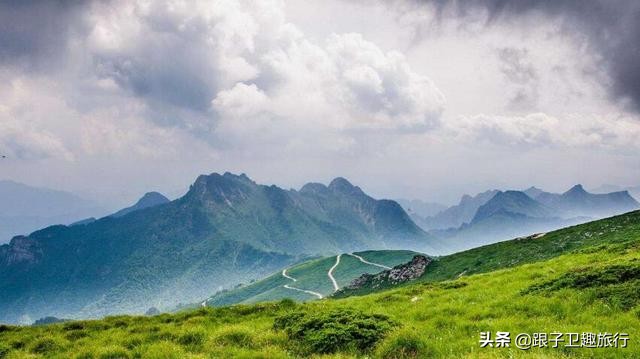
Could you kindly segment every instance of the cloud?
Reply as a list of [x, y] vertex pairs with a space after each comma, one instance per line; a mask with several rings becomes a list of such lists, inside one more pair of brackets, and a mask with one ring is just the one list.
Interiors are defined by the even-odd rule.
[[504, 76], [511, 84], [513, 88], [513, 94], [509, 95], [507, 107], [513, 110], [524, 110], [536, 107], [539, 95], [538, 96], [539, 76], [537, 70], [531, 62], [529, 58], [528, 50], [524, 48], [503, 47], [496, 50], [500, 61], [500, 70]]
[[[12, 37], [3, 39], [6, 49], [3, 78], [9, 81], [21, 79], [25, 90], [9, 93], [16, 101], [8, 106], [14, 123], [23, 129], [4, 133], [6, 138], [17, 138], [16, 132], [25, 131], [25, 123], [31, 123], [31, 131], [62, 145], [57, 156], [66, 151], [62, 158], [129, 154], [138, 158], [160, 158], [196, 148], [212, 154], [226, 151], [226, 156], [305, 155], [356, 151], [370, 141], [368, 132], [419, 133], [436, 129], [440, 124], [445, 101], [443, 95], [431, 80], [413, 70], [400, 52], [383, 50], [357, 33], [334, 34], [322, 41], [312, 40], [286, 20], [283, 1], [196, 1], [187, 3], [178, 1], [111, 1], [6, 3], [3, 16], [13, 13], [25, 21], [33, 21], [40, 13], [51, 12], [50, 24], [40, 29], [25, 29], [18, 20], [3, 23]], [[22, 61], [39, 65], [38, 72], [14, 65]], [[40, 103], [35, 111], [17, 111], [36, 101]], [[24, 146], [39, 148], [33, 141], [21, 140]], [[16, 45], [22, 42], [31, 46], [20, 50]], [[44, 66], [54, 59], [56, 66]]]
[[37, 160], [53, 158], [68, 160], [73, 160], [74, 156], [65, 146], [60, 138], [48, 132], [34, 127], [27, 123], [16, 121], [10, 115], [8, 110], [0, 105], [0, 153], [10, 158], [22, 160]]
[[[585, 30], [588, 46], [560, 35], [556, 24], [580, 25], [577, 15], [554, 15], [525, 0], [521, 5], [506, 3], [503, 10], [481, 1], [466, 10], [439, 2], [443, 16], [474, 31], [498, 24], [477, 38], [451, 28], [430, 33], [431, 45], [400, 52], [392, 50], [409, 43], [408, 19], [390, 20], [375, 31], [365, 5], [343, 15], [343, 26], [317, 24], [341, 9], [341, 2], [324, 14], [308, 13], [307, 26], [329, 29], [306, 34], [285, 15], [285, 2], [276, 0], [154, 1], [97, 0], [93, 1], [16, 1], [0, 3], [0, 83], [11, 85], [0, 87], [0, 151], [26, 160], [9, 164], [11, 175], [20, 181], [44, 170], [60, 185], [145, 190], [150, 185], [183, 186], [199, 173], [228, 170], [249, 173], [260, 181], [293, 186], [338, 175], [352, 177], [385, 195], [403, 188], [423, 190], [445, 187], [458, 180], [464, 186], [481, 171], [487, 186], [495, 179], [508, 178], [518, 168], [524, 182], [543, 165], [575, 168], [564, 177], [572, 179], [579, 161], [590, 161], [599, 155], [601, 164], [610, 164], [611, 172], [628, 180], [637, 173], [629, 170], [640, 136], [636, 117], [622, 115], [581, 72], [600, 59], [591, 56], [600, 36]], [[520, 22], [530, 15], [550, 18], [532, 30]], [[612, 39], [611, 56], [602, 60], [611, 75], [619, 38]], [[557, 14], [576, 13], [579, 6], [547, 5]], [[375, 10], [380, 17], [396, 15], [379, 5]], [[523, 156], [535, 159], [529, 174]], [[609, 29], [633, 29], [615, 23]], [[595, 11], [596, 23], [606, 17]]]
[[523, 116], [499, 116], [481, 115], [462, 117], [450, 122], [446, 130], [457, 141], [469, 143], [486, 144], [515, 149], [528, 149], [544, 147], [549, 147], [558, 149], [567, 148], [580, 148], [584, 150], [601, 150], [627, 153], [632, 154], [640, 150], [640, 144], [637, 140], [640, 136], [640, 124], [634, 118], [609, 115], [567, 115], [563, 119], [542, 113], [534, 113]]
[[[612, 97], [629, 103], [633, 109], [640, 112], [640, 57], [636, 47], [631, 45], [637, 43], [640, 36], [640, 22], [636, 21], [640, 13], [640, 2], [633, 0], [529, 0], [515, 1], [493, 0], [465, 0], [453, 1], [431, 0], [409, 0], [400, 2], [412, 4], [427, 4], [434, 7], [440, 19], [450, 17], [463, 18], [466, 26], [470, 26], [467, 21], [474, 23], [483, 22], [487, 25], [506, 22], [515, 25], [528, 16], [536, 17], [542, 15], [547, 21], [551, 19], [560, 21], [563, 32], [581, 40], [586, 38], [592, 51], [598, 55], [612, 82], [610, 90]], [[422, 24], [419, 28], [431, 28]]]
[[88, 3], [71, 0], [58, 0], [44, 1], [30, 0], [24, 1], [14, 0], [0, 2], [0, 64], [6, 64], [32, 70], [43, 70], [59, 65], [59, 57], [66, 52], [68, 41], [76, 31], [80, 31], [83, 26], [82, 17]]

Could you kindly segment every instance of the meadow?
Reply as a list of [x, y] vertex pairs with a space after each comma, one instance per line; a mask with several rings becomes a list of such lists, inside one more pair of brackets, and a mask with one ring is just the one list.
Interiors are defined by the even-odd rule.
[[[207, 307], [154, 316], [115, 316], [97, 320], [77, 321], [30, 327], [0, 326], [0, 358], [294, 358], [303, 357], [326, 358], [562, 358], [640, 358], [640, 346], [637, 341], [640, 334], [640, 249], [639, 213], [630, 214], [567, 229], [533, 239], [513, 241], [498, 247], [509, 246], [509, 252], [523, 248], [522, 262], [514, 262], [514, 253], [499, 260], [487, 254], [487, 261], [475, 269], [467, 268], [466, 261], [478, 261], [467, 253], [451, 260], [459, 267], [445, 270], [442, 263], [418, 282], [364, 295], [336, 299], [332, 298], [298, 303], [288, 299], [273, 302], [212, 308]], [[512, 341], [517, 333], [626, 333], [629, 338], [626, 348], [568, 348], [561, 342], [558, 348], [517, 349], [513, 340], [510, 347], [480, 347], [480, 332], [510, 332]]]

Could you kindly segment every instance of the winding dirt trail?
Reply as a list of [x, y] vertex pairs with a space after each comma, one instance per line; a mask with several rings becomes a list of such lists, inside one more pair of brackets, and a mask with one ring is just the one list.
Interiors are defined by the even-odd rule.
[[381, 264], [371, 262], [366, 260], [362, 257], [353, 253], [349, 254], [347, 254], [354, 257], [358, 259], [363, 263], [375, 266], [386, 269], [390, 269], [392, 268]]
[[341, 254], [337, 256], [336, 257], [336, 262], [330, 269], [327, 274], [328, 274], [329, 279], [331, 280], [334, 288], [334, 292], [339, 290], [340, 289], [338, 284], [336, 280], [333, 275], [333, 272], [336, 268], [339, 265], [342, 254]]
[[[323, 295], [317, 292], [302, 289], [290, 286], [291, 285], [286, 284], [282, 286], [288, 289], [306, 293], [315, 296], [320, 299], [322, 299]], [[282, 274], [282, 276], [293, 281], [293, 282], [297, 282], [297, 279], [294, 278], [290, 276], [286, 273], [286, 269], [283, 269]]]

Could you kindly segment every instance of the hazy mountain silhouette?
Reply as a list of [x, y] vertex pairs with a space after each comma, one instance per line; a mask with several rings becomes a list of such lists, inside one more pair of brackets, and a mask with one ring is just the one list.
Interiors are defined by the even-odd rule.
[[121, 217], [125, 215], [138, 210], [152, 207], [170, 202], [170, 200], [163, 195], [157, 192], [148, 192], [133, 205], [129, 207], [120, 210], [109, 216], [114, 217]]
[[95, 203], [81, 198], [73, 194], [67, 192], [29, 186], [15, 182], [2, 180], [0, 184], [0, 243], [8, 242], [13, 236], [28, 234], [43, 227], [56, 224], [68, 224], [86, 217], [103, 215], [105, 210]]

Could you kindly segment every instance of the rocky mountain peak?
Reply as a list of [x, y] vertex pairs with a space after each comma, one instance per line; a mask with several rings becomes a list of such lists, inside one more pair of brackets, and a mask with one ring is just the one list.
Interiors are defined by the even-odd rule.
[[218, 173], [213, 173], [209, 175], [200, 175], [191, 187], [186, 196], [188, 198], [195, 198], [200, 200], [211, 201], [218, 203], [225, 203], [230, 204], [235, 200], [242, 198], [246, 198], [246, 193], [250, 187], [256, 184], [244, 174], [236, 175], [226, 171], [222, 176]]
[[333, 191], [345, 194], [362, 194], [364, 193], [359, 187], [352, 185], [349, 181], [342, 177], [338, 177], [333, 180], [329, 184], [328, 188]]

